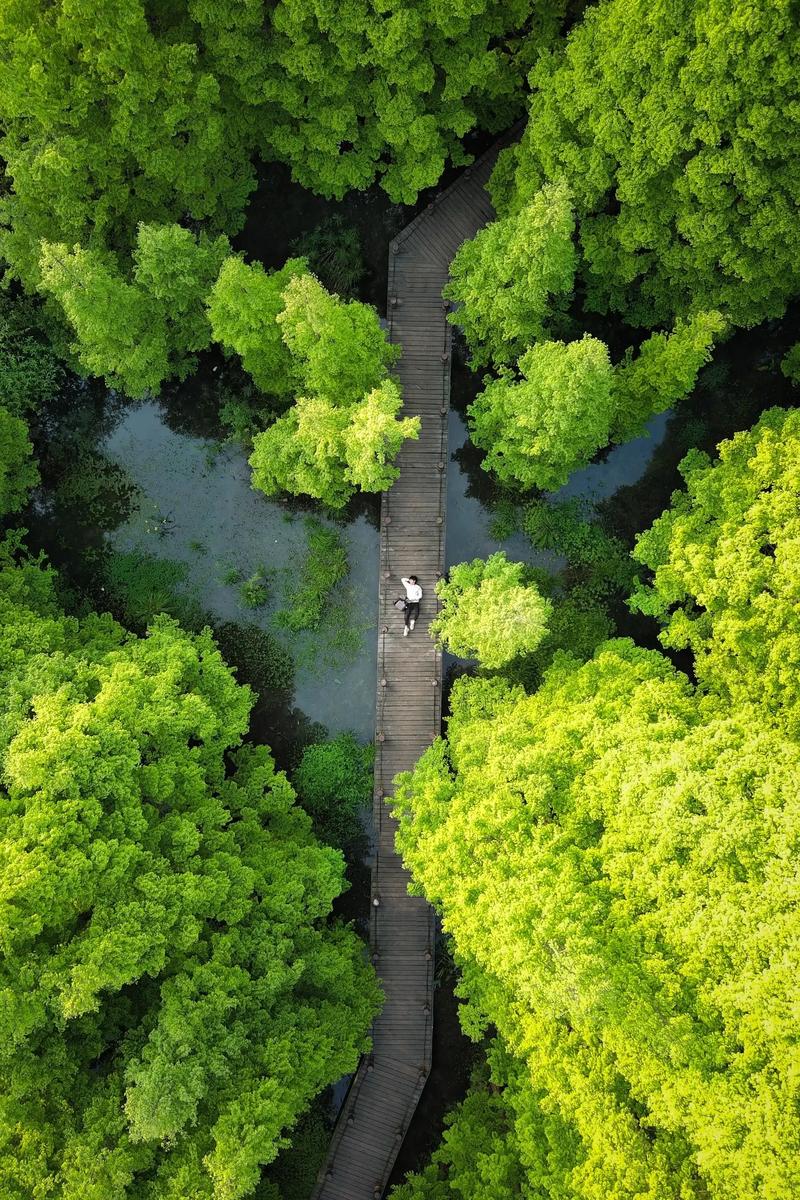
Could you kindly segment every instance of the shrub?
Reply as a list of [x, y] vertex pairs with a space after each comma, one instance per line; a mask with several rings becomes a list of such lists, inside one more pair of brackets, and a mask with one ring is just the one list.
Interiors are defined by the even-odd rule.
[[342, 733], [330, 741], [314, 744], [305, 748], [300, 762], [293, 775], [293, 783], [302, 804], [313, 820], [315, 831], [324, 841], [341, 848], [358, 840], [364, 834], [359, 817], [361, 811], [370, 801], [372, 789], [372, 768], [374, 753], [372, 745], [361, 746], [351, 733]]

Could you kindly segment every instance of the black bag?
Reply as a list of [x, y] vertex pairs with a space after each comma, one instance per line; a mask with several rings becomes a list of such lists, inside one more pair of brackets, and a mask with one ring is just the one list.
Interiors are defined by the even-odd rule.
[[394, 607], [399, 611], [404, 611], [407, 607], [407, 600], [405, 599], [399, 598], [394, 601]]

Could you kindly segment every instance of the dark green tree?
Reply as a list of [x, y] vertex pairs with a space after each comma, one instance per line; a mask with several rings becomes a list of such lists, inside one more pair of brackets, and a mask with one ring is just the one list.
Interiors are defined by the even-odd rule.
[[39, 472], [32, 459], [33, 447], [29, 439], [29, 431], [25, 422], [0, 404], [0, 518], [21, 508], [24, 504], [30, 489], [39, 482]]

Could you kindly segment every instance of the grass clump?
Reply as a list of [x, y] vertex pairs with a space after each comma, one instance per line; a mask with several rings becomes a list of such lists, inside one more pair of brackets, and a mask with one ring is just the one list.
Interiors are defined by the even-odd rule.
[[291, 655], [271, 633], [250, 622], [242, 623], [229, 621], [214, 626], [214, 637], [225, 661], [236, 668], [238, 682], [249, 685], [260, 697], [276, 691], [289, 691], [294, 683], [294, 667]]
[[258, 568], [247, 580], [242, 583], [239, 592], [240, 603], [246, 609], [256, 609], [263, 606], [267, 601], [269, 595], [266, 580], [266, 574], [263, 568]]
[[306, 552], [294, 586], [290, 586], [287, 593], [287, 608], [281, 609], [276, 615], [276, 623], [293, 632], [318, 628], [321, 623], [333, 590], [348, 576], [349, 568], [346, 548], [338, 531], [322, 524], [317, 518], [306, 518], [307, 542]]
[[365, 266], [358, 232], [352, 227], [347, 225], [341, 215], [335, 214], [294, 240], [291, 245], [292, 253], [307, 260], [310, 268], [328, 290], [346, 296], [355, 296], [365, 272]]
[[198, 605], [189, 597], [180, 594], [179, 587], [185, 581], [188, 571], [186, 564], [168, 559], [159, 558], [136, 551], [123, 552], [111, 552], [103, 568], [103, 590], [112, 612], [126, 625], [139, 629], [145, 629], [157, 614], [165, 613], [175, 618], [186, 628], [195, 629], [203, 625], [205, 618]]

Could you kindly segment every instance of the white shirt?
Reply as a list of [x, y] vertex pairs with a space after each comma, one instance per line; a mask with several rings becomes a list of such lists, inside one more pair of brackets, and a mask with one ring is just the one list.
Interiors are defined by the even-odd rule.
[[423, 592], [418, 583], [412, 583], [409, 579], [400, 577], [405, 589], [408, 602], [418, 602], [422, 599]]

